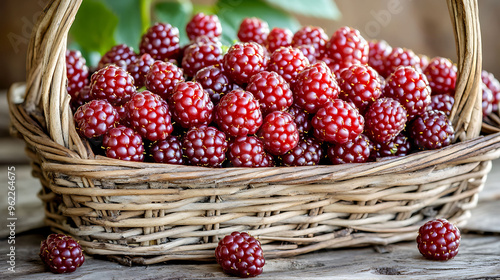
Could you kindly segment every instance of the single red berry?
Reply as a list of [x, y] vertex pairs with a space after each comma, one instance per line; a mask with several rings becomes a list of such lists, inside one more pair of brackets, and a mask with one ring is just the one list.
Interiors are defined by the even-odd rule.
[[398, 157], [407, 155], [412, 151], [411, 142], [406, 135], [400, 134], [390, 141], [383, 143], [374, 143], [374, 147], [370, 156], [374, 161], [379, 158]]
[[263, 116], [274, 111], [284, 111], [292, 105], [293, 101], [293, 94], [288, 83], [280, 75], [275, 72], [262, 71], [252, 76], [249, 81], [246, 90], [252, 93], [259, 102]]
[[169, 108], [174, 121], [182, 126], [182, 127], [187, 128], [204, 124], [207, 125], [211, 123], [213, 118], [213, 104], [208, 93], [204, 90], [200, 84], [195, 82], [180, 82], [174, 89], [169, 102]]
[[214, 120], [220, 129], [230, 136], [244, 136], [256, 133], [262, 124], [263, 121], [259, 103], [250, 92], [239, 89], [230, 92], [223, 96], [219, 103], [215, 108], [215, 113]]
[[129, 64], [128, 63], [127, 70], [131, 75], [134, 79], [135, 85], [138, 89], [139, 88], [143, 87], [146, 79], [146, 76], [149, 71], [151, 66], [155, 61], [150, 55], [146, 53], [140, 56], [134, 61]]
[[220, 240], [216, 249], [215, 250], [215, 255], [217, 263], [221, 266], [224, 272], [233, 275], [244, 278], [254, 277], [262, 273], [265, 260], [260, 242], [246, 232], [234, 232]]
[[106, 153], [106, 156], [112, 158], [129, 161], [133, 161], [142, 162], [144, 159], [144, 146], [143, 141], [141, 136], [132, 129], [122, 125], [118, 126], [110, 129], [104, 136], [102, 143]]
[[403, 106], [397, 101], [391, 98], [381, 98], [371, 104], [364, 116], [366, 121], [365, 126], [365, 134], [373, 141], [377, 143], [384, 143], [393, 140], [405, 127], [407, 120], [407, 113]]
[[156, 141], [166, 139], [166, 137], [172, 133], [173, 129], [170, 112], [166, 102], [159, 96], [146, 90], [146, 91], [136, 93], [126, 105], [128, 113], [128, 119], [132, 128], [138, 132], [143, 137], [151, 141]]
[[297, 146], [285, 154], [281, 158], [281, 162], [283, 166], [309, 166], [318, 165], [323, 156], [323, 151], [320, 143], [312, 137], [305, 138], [301, 138], [298, 143]]
[[428, 65], [424, 70], [424, 73], [426, 76], [432, 91], [432, 94], [449, 94], [453, 96], [455, 92], [455, 88], [457, 77], [457, 67], [449, 59], [441, 57], [436, 57], [431, 59]]
[[180, 165], [184, 164], [183, 152], [182, 145], [180, 141], [177, 137], [170, 135], [166, 139], [158, 141], [152, 144], [149, 150], [149, 153], [155, 162], [159, 163], [163, 163]]
[[252, 42], [248, 42], [246, 43], [237, 43], [231, 46], [223, 58], [223, 66], [226, 74], [235, 82], [240, 85], [248, 83], [250, 77], [266, 69], [267, 61], [264, 48], [259, 44]]
[[68, 81], [67, 88], [68, 92], [73, 99], [75, 98], [79, 91], [81, 91], [88, 83], [89, 70], [86, 64], [86, 61], [79, 50], [66, 50], [66, 72]]
[[309, 134], [312, 129], [311, 119], [311, 115], [307, 113], [302, 109], [294, 105], [287, 110], [287, 111], [293, 118], [298, 130], [300, 135], [305, 135]]
[[210, 167], [220, 167], [227, 157], [225, 156], [228, 146], [225, 134], [214, 127], [204, 125], [190, 128], [183, 138], [182, 145], [186, 158], [191, 165]]
[[445, 219], [435, 219], [425, 223], [425, 224], [420, 227], [416, 241], [420, 252], [425, 258], [432, 260], [446, 261], [455, 257], [458, 253], [461, 237], [460, 230], [454, 225]]
[[75, 120], [78, 132], [83, 136], [87, 138], [95, 138], [103, 135], [118, 122], [119, 118], [118, 112], [116, 110], [110, 103], [104, 100], [92, 100], [78, 108], [74, 115]]
[[483, 70], [481, 75], [483, 83], [490, 89], [493, 95], [492, 110], [494, 112], [498, 112], [499, 110], [498, 105], [500, 102], [500, 83], [495, 77], [492, 73], [488, 72], [485, 70]]
[[339, 97], [344, 100], [352, 103], [363, 113], [367, 107], [380, 97], [382, 93], [381, 86], [378, 74], [373, 68], [367, 65], [355, 64], [343, 70], [337, 80], [338, 80], [340, 89]]
[[305, 26], [294, 33], [292, 40], [292, 46], [295, 47], [306, 45], [312, 45], [315, 50], [316, 57], [322, 56], [325, 52], [326, 46], [328, 39], [328, 37], [323, 28], [316, 26]]
[[485, 83], [482, 83], [482, 106], [483, 116], [487, 116], [491, 114], [493, 111], [493, 101], [494, 99], [492, 91], [487, 87]]
[[335, 165], [349, 163], [363, 163], [368, 161], [370, 157], [371, 152], [373, 145], [367, 136], [361, 134], [354, 139], [342, 144], [334, 144], [328, 147], [327, 151], [327, 155], [331, 163]]
[[450, 121], [442, 111], [428, 111], [415, 119], [409, 129], [410, 137], [415, 145], [417, 147], [422, 150], [435, 150], [450, 145], [454, 139], [454, 129]]
[[220, 65], [212, 65], [199, 70], [194, 76], [193, 80], [201, 84], [204, 89], [208, 92], [212, 101], [214, 105], [218, 104], [222, 96], [227, 93], [239, 87], [231, 81], [224, 72]]
[[383, 96], [393, 98], [403, 105], [407, 111], [407, 118], [409, 121], [415, 118], [415, 117], [424, 113], [431, 102], [431, 89], [427, 80], [424, 74], [416, 70], [412, 67], [399, 67], [395, 72], [391, 74], [384, 89]]
[[133, 49], [125, 44], [120, 44], [114, 46], [103, 55], [100, 60], [97, 67], [99, 69], [103, 68], [108, 65], [113, 64], [120, 66], [125, 66], [125, 68], [131, 63], [136, 60], [137, 56]]
[[274, 111], [266, 116], [260, 129], [258, 132], [258, 136], [262, 139], [266, 151], [273, 155], [283, 155], [298, 145], [299, 137], [299, 133], [293, 118], [289, 113], [280, 111]]
[[111, 64], [95, 72], [91, 77], [91, 93], [92, 99], [101, 99], [109, 101], [112, 105], [117, 106], [126, 103], [136, 91], [133, 77], [125, 70], [113, 64]]
[[324, 62], [320, 61], [307, 67], [307, 68], [298, 75], [294, 87], [294, 104], [309, 113], [315, 113], [326, 103], [336, 98], [339, 94], [340, 90], [335, 78], [329, 68]]
[[[438, 94], [434, 95], [431, 95], [431, 102], [429, 106], [427, 107], [427, 111], [434, 110], [438, 110], [443, 112], [448, 116], [450, 115], [454, 102], [454, 97], [448, 94]], [[484, 102], [484, 97], [483, 100]]]
[[327, 55], [337, 63], [342, 65], [355, 64], [357, 63], [362, 64], [367, 64], [369, 56], [369, 44], [360, 34], [359, 30], [345, 26], [335, 31], [335, 32], [327, 43], [326, 48]]
[[48, 266], [51, 272], [56, 273], [69, 273], [74, 271], [84, 263], [85, 259], [81, 245], [71, 237], [63, 234], [50, 234], [47, 238], [41, 242], [40, 249], [40, 256], [44, 264]]
[[223, 54], [222, 49], [220, 44], [212, 43], [198, 43], [196, 44], [192, 44], [184, 51], [184, 55], [182, 59], [182, 67], [185, 73], [188, 77], [192, 77], [201, 69], [208, 66], [215, 65], [222, 63]]
[[281, 47], [286, 47], [291, 46], [291, 45], [293, 34], [291, 30], [287, 28], [284, 28], [274, 27], [269, 33], [265, 42], [264, 43], [265, 46], [269, 52], [270, 53], [274, 52], [277, 49]]
[[369, 46], [369, 54], [368, 65], [375, 69], [378, 73], [382, 74], [386, 72], [384, 63], [389, 55], [392, 51], [392, 47], [384, 40], [368, 40]]
[[150, 91], [162, 97], [163, 99], [168, 100], [170, 97], [171, 93], [177, 84], [184, 81], [183, 70], [174, 64], [169, 62], [165, 62], [157, 60], [151, 66], [149, 71], [146, 76], [145, 83], [146, 88]]
[[237, 167], [261, 167], [266, 156], [266, 153], [264, 149], [264, 146], [261, 140], [254, 136], [239, 136], [232, 140], [229, 145], [228, 154], [228, 158], [230, 161], [232, 166]]
[[157, 23], [150, 27], [144, 35], [143, 33], [141, 40], [139, 48], [141, 54], [149, 53], [154, 59], [164, 61], [171, 58], [176, 58], [178, 54], [180, 49], [179, 38], [179, 32], [178, 28], [171, 25], [167, 23]]
[[384, 72], [380, 73], [383, 77], [389, 77], [398, 67], [403, 66], [410, 66], [420, 71], [421, 71], [420, 64], [420, 60], [419, 56], [409, 49], [401, 48], [397, 47], [392, 49], [391, 53], [387, 56], [384, 62]]
[[267, 67], [267, 71], [273, 71], [281, 75], [291, 86], [295, 82], [297, 75], [305, 69], [309, 65], [309, 61], [302, 52], [298, 49], [290, 47], [280, 47], [272, 53]]
[[238, 39], [242, 42], [254, 42], [263, 45], [266, 40], [269, 33], [269, 26], [267, 22], [255, 17], [249, 18], [244, 18], [241, 23], [239, 27], [237, 35]]
[[321, 141], [326, 141], [331, 143], [342, 144], [355, 139], [360, 134], [363, 132], [365, 122], [363, 116], [359, 114], [359, 111], [346, 102], [340, 99], [334, 99], [318, 110], [318, 112], [313, 116], [312, 123], [314, 136]]
[[75, 112], [79, 107], [88, 102], [92, 100], [93, 100], [91, 94], [91, 89], [89, 84], [87, 84], [79, 91], [73, 96], [71, 98], [71, 107], [73, 112]]
[[220, 21], [217, 15], [207, 15], [201, 12], [193, 16], [191, 20], [187, 23], [186, 28], [186, 32], [189, 40], [194, 40], [200, 36], [214, 37], [216, 38], [222, 36], [222, 29]]
[[300, 50], [308, 60], [310, 64], [312, 64], [316, 62], [316, 58], [320, 55], [318, 55], [316, 50], [313, 45], [302, 45], [294, 47]]

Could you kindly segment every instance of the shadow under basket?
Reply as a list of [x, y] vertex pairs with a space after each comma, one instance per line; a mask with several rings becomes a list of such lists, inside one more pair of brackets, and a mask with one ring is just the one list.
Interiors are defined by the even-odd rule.
[[447, 0], [457, 41], [458, 65], [459, 72], [456, 99], [451, 118], [457, 135], [457, 142], [440, 150], [419, 152], [403, 157], [368, 163], [327, 166], [248, 168], [211, 168], [122, 161], [94, 155], [88, 143], [80, 138], [76, 132], [66, 90], [65, 57], [67, 34], [81, 1], [56, 1], [50, 3], [34, 30], [28, 53], [28, 75], [26, 84], [14, 84], [9, 91], [9, 105], [13, 133], [27, 142], [26, 152], [32, 160], [33, 176], [40, 178], [42, 186], [39, 196], [44, 203], [45, 221], [54, 231], [69, 234], [78, 240], [87, 254], [104, 255], [122, 263], [147, 265], [172, 260], [214, 260], [214, 250], [222, 237], [234, 231], [247, 231], [261, 241], [266, 258], [293, 256], [327, 248], [355, 247], [378, 244], [383, 245], [416, 238], [418, 229], [424, 222], [435, 217], [446, 218], [459, 226], [463, 225], [476, 205], [478, 194], [483, 187], [493, 159], [500, 157], [500, 133], [479, 136], [482, 116], [480, 87], [481, 61], [477, 0]]

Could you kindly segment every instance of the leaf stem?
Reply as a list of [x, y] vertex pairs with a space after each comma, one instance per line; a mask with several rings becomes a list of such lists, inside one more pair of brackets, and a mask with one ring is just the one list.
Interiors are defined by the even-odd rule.
[[140, 0], [140, 11], [141, 19], [142, 33], [145, 33], [151, 24], [151, 10], [152, 0]]

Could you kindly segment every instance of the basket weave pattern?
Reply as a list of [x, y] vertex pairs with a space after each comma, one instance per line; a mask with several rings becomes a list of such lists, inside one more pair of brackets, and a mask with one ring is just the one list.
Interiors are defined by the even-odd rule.
[[28, 56], [28, 76], [26, 84], [15, 84], [8, 95], [14, 133], [23, 138], [27, 144], [26, 152], [32, 160], [33, 175], [41, 179], [42, 187], [39, 196], [45, 206], [46, 222], [54, 231], [68, 233], [77, 238], [88, 254], [106, 255], [126, 264], [150, 264], [172, 260], [214, 260], [213, 252], [220, 238], [234, 231], [247, 231], [261, 240], [266, 257], [287, 257], [321, 249], [392, 243], [415, 238], [418, 227], [432, 217], [444, 217], [460, 225], [466, 221], [491, 168], [491, 160], [500, 157], [500, 134], [478, 137], [481, 126], [481, 103], [480, 84], [481, 60], [477, 0], [447, 0], [457, 41], [459, 78], [452, 120], [460, 141], [439, 151], [424, 151], [407, 156], [372, 163], [306, 167], [244, 168], [209, 168], [148, 163], [133, 163], [93, 155], [89, 146], [76, 132], [66, 91], [65, 60], [67, 34], [81, 1], [54, 0], [48, 5], [32, 36]]

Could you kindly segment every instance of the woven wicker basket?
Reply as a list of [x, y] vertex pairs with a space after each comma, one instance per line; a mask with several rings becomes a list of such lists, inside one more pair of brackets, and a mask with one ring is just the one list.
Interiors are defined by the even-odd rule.
[[68, 31], [81, 1], [54, 0], [48, 5], [32, 36], [28, 56], [28, 75], [26, 84], [14, 84], [9, 94], [9, 104], [14, 133], [23, 138], [27, 144], [26, 152], [32, 160], [33, 175], [41, 179], [42, 187], [39, 196], [45, 206], [45, 221], [54, 231], [67, 233], [77, 238], [88, 254], [105, 255], [126, 264], [150, 264], [173, 260], [213, 260], [215, 247], [220, 238], [234, 231], [247, 231], [261, 240], [267, 258], [292, 256], [321, 249], [382, 244], [414, 239], [419, 226], [431, 217], [444, 217], [462, 226], [469, 216], [469, 210], [476, 205], [478, 192], [482, 189], [492, 160], [500, 156], [500, 133], [479, 137], [481, 126], [481, 96], [480, 92], [481, 46], [476, 0], [447, 0], [457, 41], [459, 78], [452, 118], [459, 142], [440, 150], [419, 152], [405, 157], [370, 163], [331, 166], [256, 168], [209, 168], [148, 163], [133, 163], [93, 155], [88, 143], [81, 139], [76, 132], [66, 90], [65, 57]]

